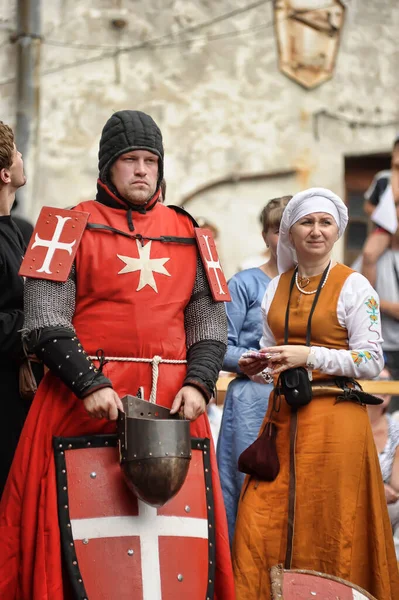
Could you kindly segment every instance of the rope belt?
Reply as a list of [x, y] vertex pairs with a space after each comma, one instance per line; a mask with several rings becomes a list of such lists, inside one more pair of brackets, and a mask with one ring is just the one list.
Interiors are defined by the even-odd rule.
[[[158, 380], [159, 376], [159, 364], [163, 363], [166, 364], [186, 364], [187, 360], [164, 359], [160, 356], [156, 355], [152, 358], [146, 358], [124, 357], [104, 357], [103, 365], [107, 362], [124, 362], [143, 363], [147, 363], [152, 365], [152, 386], [150, 394], [149, 402], [156, 403], [157, 389]], [[100, 360], [98, 356], [89, 356], [90, 359], [99, 361]]]

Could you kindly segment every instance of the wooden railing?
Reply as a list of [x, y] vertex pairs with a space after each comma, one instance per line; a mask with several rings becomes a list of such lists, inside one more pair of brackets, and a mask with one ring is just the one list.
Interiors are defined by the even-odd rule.
[[[384, 394], [399, 395], [399, 381], [365, 380], [360, 380], [359, 383], [361, 384], [364, 391], [373, 394]], [[223, 405], [228, 384], [235, 378], [235, 374], [230, 374], [219, 377], [217, 384], [217, 405]]]

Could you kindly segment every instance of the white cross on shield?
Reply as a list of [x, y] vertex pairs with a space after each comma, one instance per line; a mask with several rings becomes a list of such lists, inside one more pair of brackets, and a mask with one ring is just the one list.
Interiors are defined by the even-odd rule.
[[208, 270], [213, 270], [215, 275], [219, 290], [219, 294], [226, 295], [226, 292], [223, 290], [219, 276], [219, 272], [223, 273], [222, 268], [218, 256], [216, 261], [213, 257], [209, 242], [209, 235], [202, 235], [205, 242], [210, 260], [205, 258]]
[[35, 241], [31, 247], [32, 250], [37, 247], [44, 247], [48, 248], [42, 266], [37, 269], [37, 273], [45, 273], [52, 274], [50, 266], [56, 250], [62, 250], [67, 251], [71, 256], [72, 252], [72, 247], [76, 244], [76, 239], [69, 243], [63, 243], [59, 241], [65, 224], [67, 221], [71, 220], [71, 217], [63, 217], [59, 215], [55, 215], [57, 221], [57, 225], [51, 240], [44, 240], [39, 237], [38, 233], [35, 234]]
[[187, 477], [180, 491], [167, 504], [157, 509], [139, 500], [127, 487], [120, 467], [115, 435], [98, 435], [80, 438], [54, 438], [54, 445], [57, 479], [59, 521], [65, 566], [76, 597], [88, 600], [101, 599], [110, 600], [169, 600], [176, 598], [180, 600], [203, 600], [214, 597], [215, 565], [215, 521], [210, 460], [210, 440], [206, 438], [191, 438], [192, 456]]
[[19, 272], [22, 276], [63, 282], [68, 278], [77, 250], [89, 217], [89, 213], [48, 207], [43, 207], [38, 219]]
[[218, 255], [216, 245], [212, 233], [209, 229], [196, 227], [194, 229], [198, 247], [202, 262], [205, 268], [205, 271], [212, 295], [214, 301], [221, 302], [229, 302], [231, 299], [226, 280]]
[[[208, 523], [206, 519], [199, 519], [186, 517], [158, 515], [157, 509], [138, 500], [138, 516], [99, 517], [101, 518], [71, 520], [72, 534], [75, 541], [86, 540], [88, 545], [93, 539], [137, 536], [140, 540], [140, 549], [143, 595], [142, 600], [162, 600], [161, 585], [161, 578], [159, 548], [159, 540], [160, 536], [169, 537], [199, 538], [208, 539]], [[132, 558], [135, 552], [130, 548]], [[184, 578], [184, 573], [179, 575]]]

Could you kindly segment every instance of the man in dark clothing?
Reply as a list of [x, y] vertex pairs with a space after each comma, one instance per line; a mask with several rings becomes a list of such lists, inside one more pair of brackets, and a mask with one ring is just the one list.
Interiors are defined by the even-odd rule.
[[18, 199], [16, 197], [11, 210], [12, 217], [13, 221], [17, 226], [22, 235], [26, 248], [30, 241], [34, 228], [30, 221], [16, 214], [17, 205], [19, 205]]
[[0, 398], [2, 409], [2, 416], [0, 420], [0, 496], [1, 496], [29, 405], [19, 395], [19, 367], [23, 354], [20, 330], [23, 325], [23, 279], [18, 273], [25, 249], [23, 237], [10, 216], [11, 209], [14, 202], [16, 190], [25, 184], [26, 180], [24, 173], [22, 155], [17, 151], [12, 130], [0, 120]]

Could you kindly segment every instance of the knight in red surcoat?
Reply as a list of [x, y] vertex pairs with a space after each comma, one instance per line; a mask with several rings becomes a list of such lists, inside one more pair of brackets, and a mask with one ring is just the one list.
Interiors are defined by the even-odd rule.
[[[79, 436], [114, 432], [121, 397], [127, 394], [136, 395], [139, 389], [144, 398], [172, 409], [174, 413], [182, 410], [191, 423], [191, 436], [212, 437], [205, 410], [213, 392], [225, 352], [227, 339], [226, 317], [223, 303], [214, 301], [195, 240], [193, 219], [182, 208], [165, 206], [158, 201], [163, 173], [164, 156], [161, 132], [150, 116], [137, 111], [124, 110], [116, 113], [107, 121], [100, 140], [98, 190], [96, 200], [81, 203], [73, 210], [90, 214], [66, 282], [32, 278], [26, 281], [24, 332], [28, 346], [49, 369], [37, 393], [25, 426], [0, 507], [0, 599], [5, 600], [65, 600], [70, 597], [63, 576], [57, 509], [54, 459], [51, 448], [53, 436]], [[234, 590], [226, 521], [213, 447], [211, 461], [215, 505], [216, 559], [215, 600], [234, 600]]]

